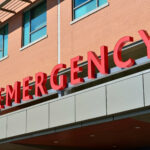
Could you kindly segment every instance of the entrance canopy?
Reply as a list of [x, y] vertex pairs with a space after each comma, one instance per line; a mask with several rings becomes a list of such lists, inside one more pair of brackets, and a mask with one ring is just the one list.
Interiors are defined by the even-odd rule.
[[39, 0], [0, 0], [0, 23], [2, 23], [8, 19], [13, 16], [17, 13], [19, 12], [31, 4]]

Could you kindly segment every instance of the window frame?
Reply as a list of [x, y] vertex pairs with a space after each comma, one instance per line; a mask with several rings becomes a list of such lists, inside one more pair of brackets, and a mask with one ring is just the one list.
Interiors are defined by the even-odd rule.
[[[7, 51], [6, 49], [7, 55], [5, 55], [5, 36], [7, 36], [7, 39], [8, 37], [8, 32], [9, 34], [8, 29], [8, 23], [7, 23], [5, 24], [4, 25], [0, 27], [0, 31], [3, 30], [3, 35], [2, 33], [3, 39], [3, 46], [2, 51], [0, 48], [0, 52], [2, 52], [2, 57], [0, 57], [0, 61], [6, 58], [7, 56], [8, 58], [8, 39], [7, 40]], [[6, 30], [7, 30], [7, 34], [6, 35]]]
[[[79, 20], [77, 19], [83, 18], [84, 15], [79, 17], [80, 18], [75, 18], [75, 10], [87, 4], [93, 0], [88, 0], [85, 2], [84, 2], [81, 4], [75, 7], [74, 8], [75, 4], [75, 0], [72, 0], [72, 21]], [[99, 0], [96, 0], [96, 8], [94, 9], [93, 10], [88, 12], [89, 13], [95, 10], [96, 9], [98, 9], [100, 7], [99, 4]], [[108, 2], [107, 3], [108, 5]], [[85, 13], [85, 15], [86, 15], [86, 14]]]
[[[0, 48], [0, 52], [2, 52], [2, 58], [0, 58], [1, 59], [5, 57], [4, 54], [4, 32], [2, 36], [3, 36], [3, 46], [2, 51]], [[0, 27], [0, 30], [4, 30], [5, 26], [4, 25], [1, 29]]]
[[[46, 27], [47, 28], [47, 0], [42, 0], [44, 1], [41, 1], [34, 6], [33, 6], [27, 10], [25, 11], [24, 12], [22, 16], [22, 45], [21, 43], [22, 47], [21, 45], [22, 48], [27, 46], [35, 42], [36, 41], [32, 41], [31, 43], [31, 35], [36, 32], [37, 32], [43, 28]], [[45, 3], [46, 5], [46, 24], [33, 31], [31, 31], [31, 19], [32, 21], [31, 17], [31, 13], [34, 9], [42, 4], [43, 3]], [[27, 11], [28, 13], [28, 10], [30, 14], [29, 17], [29, 43], [26, 45], [24, 45], [24, 33], [25, 35], [24, 30], [24, 26], [25, 24], [24, 15]]]

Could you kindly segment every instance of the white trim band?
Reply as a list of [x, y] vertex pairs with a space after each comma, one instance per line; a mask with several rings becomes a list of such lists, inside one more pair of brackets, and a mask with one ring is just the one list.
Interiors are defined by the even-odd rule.
[[44, 35], [44, 36], [35, 41], [28, 44], [29, 45], [23, 46], [21, 49], [20, 47], [20, 51], [21, 51], [35, 44], [44, 39], [48, 37], [48, 35]]
[[2, 58], [0, 58], [0, 61], [2, 61], [8, 58], [8, 56], [9, 55], [5, 56]]
[[58, 0], [58, 32], [57, 30], [58, 34], [58, 44], [57, 42], [58, 46], [58, 64], [60, 64], [60, 0]]
[[85, 18], [94, 13], [110, 5], [108, 4], [110, 3], [107, 3], [103, 5], [99, 7], [98, 7], [95, 9], [82, 16], [78, 18], [73, 20], [73, 21], [70, 22], [71, 25], [79, 21], [84, 18]]

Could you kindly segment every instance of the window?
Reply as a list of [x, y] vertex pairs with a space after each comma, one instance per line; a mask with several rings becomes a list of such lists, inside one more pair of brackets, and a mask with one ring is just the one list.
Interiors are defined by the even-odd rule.
[[77, 19], [77, 18], [81, 17], [91, 11], [99, 7], [101, 7], [107, 4], [107, 0], [73, 0], [73, 19]]
[[23, 18], [23, 46], [25, 46], [37, 40], [47, 34], [46, 13], [46, 1], [44, 0], [45, 1], [39, 4], [39, 5], [24, 13]]
[[7, 56], [8, 54], [8, 24], [6, 25], [2, 28], [0, 30], [0, 59], [1, 59]]

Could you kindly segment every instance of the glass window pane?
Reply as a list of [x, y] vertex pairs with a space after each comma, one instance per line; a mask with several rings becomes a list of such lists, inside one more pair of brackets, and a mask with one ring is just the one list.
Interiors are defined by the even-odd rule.
[[31, 34], [31, 42], [33, 42], [47, 34], [47, 30], [46, 27], [43, 28]]
[[0, 59], [3, 58], [3, 52], [0, 51]]
[[23, 46], [24, 46], [30, 43], [30, 11], [29, 11], [25, 13], [24, 16], [24, 32], [23, 30], [24, 34], [23, 41]]
[[8, 54], [8, 25], [6, 25], [4, 29], [4, 56], [7, 56]]
[[101, 6], [107, 3], [107, 0], [99, 0], [99, 6]]
[[32, 10], [31, 11], [31, 32], [37, 30], [35, 29], [39, 29], [41, 26], [46, 25], [46, 3], [45, 2], [41, 4]]
[[89, 0], [74, 0], [74, 7], [76, 7], [82, 4], [83, 3], [87, 2]]
[[0, 34], [0, 51], [3, 51], [3, 36], [4, 35]]
[[97, 2], [96, 1], [98, 0], [93, 0], [91, 1], [77, 9], [76, 9], [74, 13], [74, 17], [75, 19], [80, 17], [93, 10], [96, 8], [97, 8]]
[[3, 51], [4, 44], [3, 46], [3, 44], [4, 40], [3, 42], [4, 30], [2, 28], [0, 31], [0, 49], [1, 55], [0, 59], [2, 57]]

